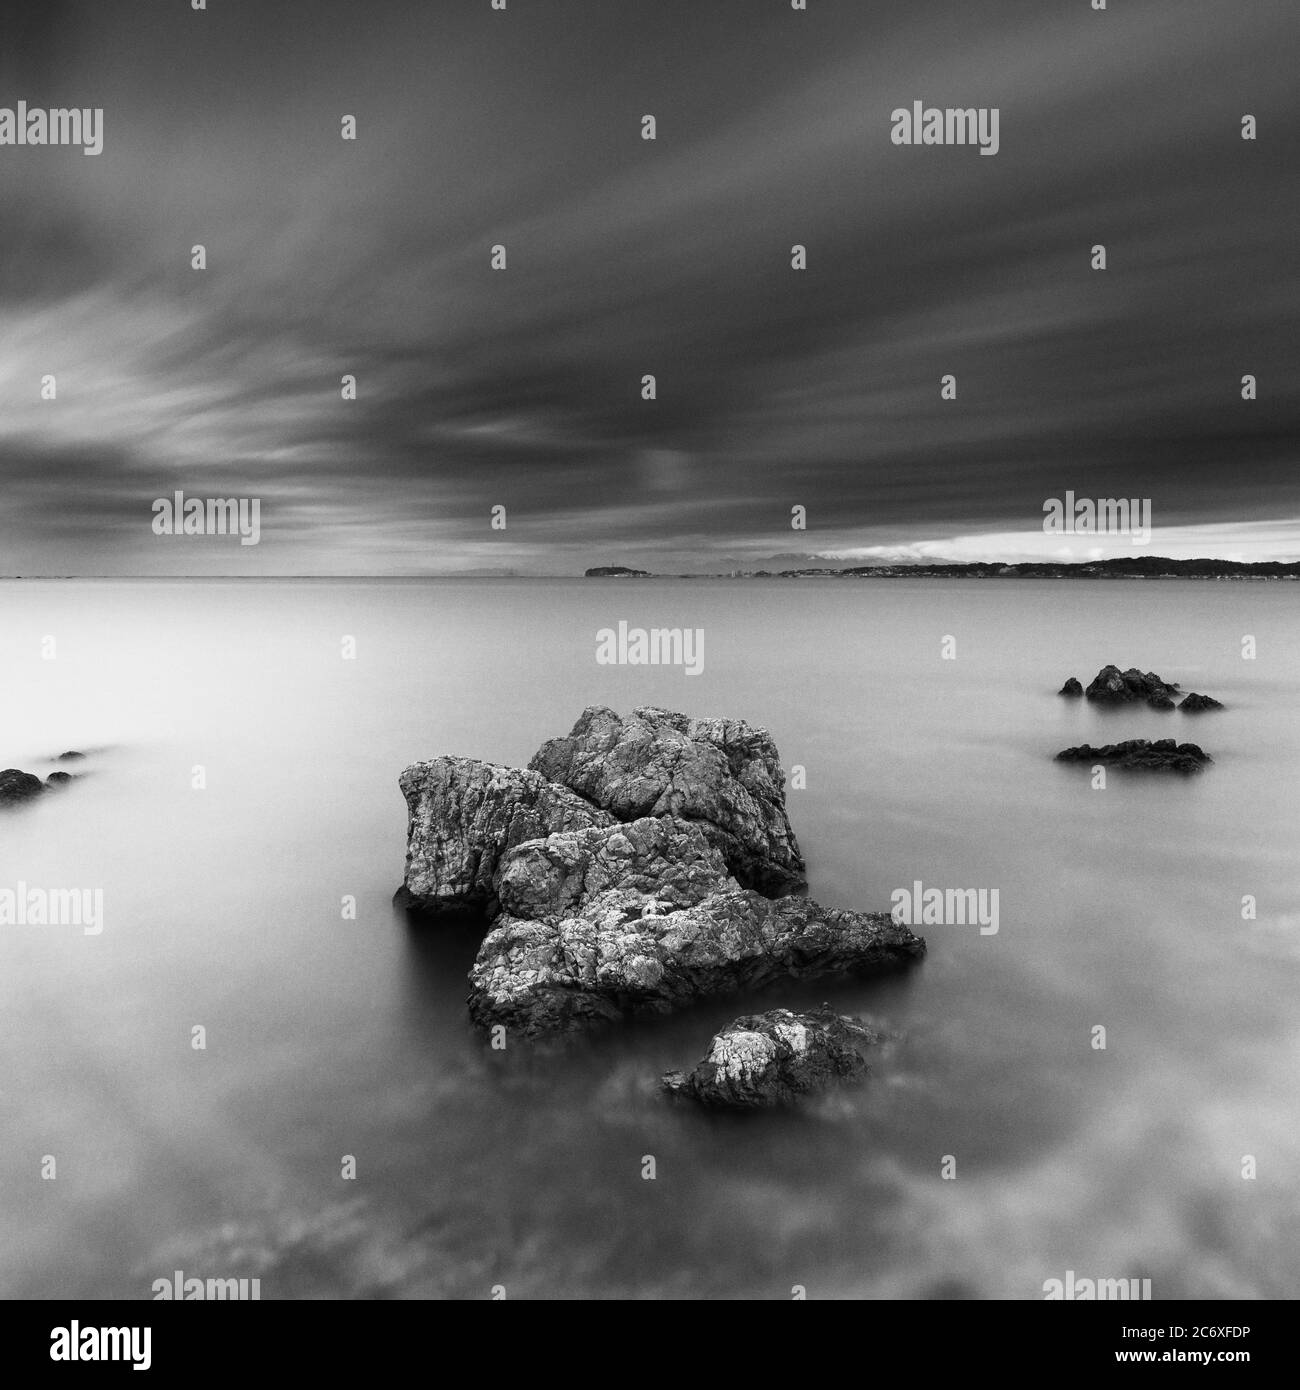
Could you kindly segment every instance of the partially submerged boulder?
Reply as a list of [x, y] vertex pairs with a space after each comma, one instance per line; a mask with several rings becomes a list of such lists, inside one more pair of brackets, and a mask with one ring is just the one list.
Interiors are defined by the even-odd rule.
[[1214, 760], [1197, 745], [1168, 739], [1152, 741], [1137, 739], [1094, 748], [1086, 744], [1059, 752], [1056, 756], [1057, 761], [1110, 765], [1125, 770], [1170, 770], [1182, 773], [1197, 773]]
[[1086, 697], [1091, 701], [1103, 703], [1127, 703], [1144, 701], [1154, 708], [1173, 709], [1173, 696], [1179, 689], [1177, 683], [1165, 681], [1153, 672], [1144, 673], [1134, 668], [1121, 672], [1115, 665], [1106, 665], [1086, 688]]
[[548, 740], [533, 758], [529, 768], [572, 790], [622, 821], [668, 814], [698, 823], [709, 842], [721, 852], [731, 873], [741, 884], [773, 897], [806, 888], [805, 865], [785, 809], [785, 782], [778, 752], [769, 733], [742, 720], [703, 720], [653, 707], [638, 707], [626, 721], [607, 706], [587, 707], [566, 737]]
[[451, 756], [413, 764], [399, 778], [409, 811], [406, 874], [396, 899], [408, 907], [494, 917], [471, 971], [470, 1016], [483, 1027], [502, 1024], [523, 1037], [559, 1032], [636, 1013], [663, 1013], [703, 997], [759, 988], [773, 981], [842, 973], [865, 974], [910, 963], [924, 954], [926, 943], [889, 915], [826, 909], [798, 894], [805, 885], [803, 861], [784, 809], [784, 776], [769, 733], [739, 720], [702, 720], [646, 706], [626, 721], [604, 706], [587, 708], [568, 737], [545, 743], [527, 771]]
[[925, 943], [887, 913], [866, 914], [825, 908], [797, 894], [771, 900], [735, 881], [701, 826], [672, 817], [648, 818], [599, 831], [567, 832], [515, 848], [503, 857], [498, 877], [502, 913], [483, 942], [471, 972], [470, 1015], [482, 1027], [500, 1024], [525, 1036], [571, 1030], [633, 1014], [668, 1012], [700, 998], [760, 988], [775, 980], [811, 978], [836, 973], [864, 975], [910, 963], [925, 953]]
[[690, 1073], [669, 1072], [661, 1079], [665, 1091], [711, 1106], [738, 1109], [768, 1108], [789, 1103], [840, 1081], [860, 1079], [869, 1071], [861, 1050], [880, 1041], [880, 1035], [854, 1017], [838, 1015], [825, 1003], [817, 1010], [800, 1014], [782, 1008], [737, 1019], [713, 1037], [707, 1054]]
[[1082, 697], [1084, 693], [1083, 687], [1077, 678], [1071, 676], [1064, 683], [1058, 694], [1062, 696], [1073, 697]]
[[0, 806], [21, 804], [31, 800], [38, 796], [45, 790], [45, 785], [38, 776], [14, 768], [10, 768], [0, 771]]
[[428, 911], [496, 910], [495, 878], [501, 855], [520, 844], [555, 832], [613, 824], [614, 817], [537, 773], [449, 755], [406, 767], [398, 781], [408, 806], [408, 845], [404, 883], [397, 896], [405, 905]]
[[1190, 692], [1178, 707], [1182, 712], [1195, 713], [1224, 708], [1223, 704], [1216, 699], [1194, 692]]

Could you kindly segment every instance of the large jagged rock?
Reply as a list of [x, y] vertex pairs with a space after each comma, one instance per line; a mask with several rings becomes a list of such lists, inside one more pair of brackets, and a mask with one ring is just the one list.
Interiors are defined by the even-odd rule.
[[1122, 672], [1115, 665], [1106, 665], [1084, 691], [1088, 700], [1103, 703], [1127, 703], [1144, 701], [1154, 708], [1171, 710], [1174, 706], [1173, 695], [1180, 689], [1176, 683], [1165, 681], [1153, 672], [1142, 673], [1135, 668]]
[[496, 911], [495, 875], [502, 855], [520, 844], [561, 831], [614, 824], [614, 818], [562, 786], [554, 785], [537, 773], [449, 755], [406, 767], [398, 781], [408, 806], [408, 842], [405, 877], [397, 898], [405, 905], [428, 911]]
[[0, 771], [0, 806], [21, 804], [39, 796], [46, 788], [39, 777], [17, 769], [11, 768]]
[[471, 972], [470, 1014], [481, 1027], [501, 1024], [524, 1037], [571, 1030], [637, 1013], [665, 1013], [703, 997], [760, 988], [776, 980], [810, 978], [834, 973], [867, 974], [913, 961], [923, 955], [926, 944], [887, 913], [866, 914], [823, 908], [801, 895], [772, 900], [735, 882], [701, 824], [657, 816], [597, 831], [566, 832], [514, 848], [503, 857], [497, 878], [502, 912], [482, 944]]
[[546, 743], [527, 771], [448, 756], [408, 767], [399, 780], [409, 811], [406, 876], [398, 896], [407, 906], [498, 914], [471, 970], [470, 1015], [482, 1026], [501, 1024], [523, 1037], [559, 1032], [636, 1013], [668, 1011], [707, 996], [755, 989], [774, 981], [841, 973], [866, 974], [911, 962], [924, 954], [925, 943], [887, 913], [864, 914], [824, 908], [788, 890], [805, 887], [803, 862], [784, 810], [784, 775], [771, 737], [742, 721], [700, 720], [658, 709], [639, 708], [627, 722], [605, 707], [591, 707], [567, 738]]
[[825, 1003], [819, 1010], [798, 1014], [784, 1008], [738, 1018], [712, 1038], [707, 1056], [689, 1073], [669, 1072], [662, 1079], [663, 1088], [671, 1094], [690, 1098], [708, 1106], [742, 1109], [765, 1108], [787, 1104], [839, 1081], [860, 1079], [869, 1071], [861, 1050], [880, 1041], [880, 1035], [856, 1018], [838, 1015]]
[[775, 744], [767, 731], [740, 720], [702, 720], [654, 707], [639, 707], [627, 721], [606, 706], [591, 706], [584, 711], [567, 737], [548, 740], [530, 762], [530, 769], [568, 787], [623, 821], [670, 814], [699, 824], [710, 843], [720, 850], [731, 872], [742, 885], [776, 897], [806, 888], [805, 866], [786, 813], [784, 775]]
[[1190, 743], [1178, 744], [1173, 738], [1153, 741], [1138, 739], [1094, 748], [1086, 744], [1064, 750], [1056, 755], [1056, 761], [1111, 765], [1124, 770], [1169, 770], [1185, 773], [1197, 773], [1214, 760], [1197, 745]]

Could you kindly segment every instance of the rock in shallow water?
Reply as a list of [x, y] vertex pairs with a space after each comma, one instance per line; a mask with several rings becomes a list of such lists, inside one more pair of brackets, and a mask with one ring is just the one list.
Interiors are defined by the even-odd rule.
[[661, 1080], [668, 1093], [690, 1098], [709, 1106], [746, 1109], [774, 1107], [823, 1089], [837, 1081], [861, 1078], [869, 1070], [860, 1050], [879, 1041], [881, 1036], [855, 1018], [838, 1015], [825, 1003], [819, 1010], [799, 1014], [783, 1008], [739, 1018], [712, 1038], [707, 1056], [689, 1073], [669, 1072]]
[[0, 805], [16, 805], [30, 800], [40, 795], [46, 788], [38, 776], [17, 769], [11, 768], [0, 771]]
[[1135, 668], [1122, 672], [1114, 665], [1106, 665], [1089, 685], [1085, 693], [1088, 700], [1103, 703], [1125, 703], [1145, 701], [1154, 708], [1173, 709], [1172, 695], [1179, 689], [1178, 684], [1165, 681], [1153, 672], [1142, 673]]
[[1058, 693], [1060, 695], [1070, 697], [1081, 697], [1084, 693], [1083, 687], [1077, 678], [1069, 677], [1065, 682]]
[[654, 707], [639, 707], [627, 721], [607, 706], [586, 708], [567, 737], [547, 741], [531, 761], [529, 768], [573, 790], [622, 821], [668, 814], [698, 823], [711, 844], [721, 851], [732, 874], [740, 883], [773, 897], [806, 888], [805, 866], [785, 810], [785, 778], [771, 734], [742, 720], [702, 720]]
[[1056, 755], [1056, 761], [1097, 763], [1114, 766], [1126, 770], [1170, 770], [1185, 773], [1197, 773], [1214, 760], [1198, 746], [1191, 743], [1178, 744], [1173, 738], [1153, 741], [1138, 739], [1094, 748], [1087, 744], [1064, 750]]
[[627, 720], [599, 705], [586, 710], [569, 737], [545, 744], [527, 771], [451, 756], [413, 764], [399, 778], [409, 813], [406, 876], [397, 899], [409, 907], [495, 916], [471, 972], [470, 1015], [482, 1026], [502, 1024], [522, 1037], [561, 1032], [636, 1013], [662, 1013], [703, 997], [757, 988], [772, 981], [839, 973], [864, 974], [909, 963], [924, 954], [926, 943], [888, 914], [828, 910], [787, 890], [804, 887], [803, 863], [784, 809], [784, 776], [770, 735], [741, 721], [700, 720], [647, 706]]
[[1181, 711], [1195, 713], [1224, 708], [1223, 704], [1216, 699], [1194, 692], [1190, 692], [1178, 707]]
[[560, 831], [613, 824], [614, 817], [534, 772], [449, 755], [406, 767], [398, 781], [408, 805], [408, 846], [404, 883], [397, 896], [407, 905], [429, 911], [496, 910], [495, 874], [502, 855], [519, 844]]
[[498, 877], [502, 913], [482, 944], [471, 972], [470, 1015], [481, 1026], [502, 1025], [525, 1036], [566, 1031], [638, 1013], [665, 1013], [701, 998], [759, 988], [779, 979], [812, 978], [834, 973], [867, 974], [912, 962], [924, 954], [926, 943], [886, 913], [865, 914], [824, 908], [800, 895], [771, 900], [739, 885], [697, 823], [660, 816], [596, 831], [569, 832], [515, 848], [503, 857]]

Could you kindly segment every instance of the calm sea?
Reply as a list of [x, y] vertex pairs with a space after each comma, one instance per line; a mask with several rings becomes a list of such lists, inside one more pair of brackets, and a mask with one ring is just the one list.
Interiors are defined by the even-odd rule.
[[[102, 888], [104, 927], [0, 926], [0, 1291], [9, 1295], [148, 1298], [161, 1276], [260, 1277], [262, 1297], [608, 1297], [945, 1297], [1039, 1298], [1052, 1277], [1150, 1277], [1155, 1298], [1294, 1296], [1300, 1276], [1300, 617], [1296, 589], [1271, 583], [954, 581], [494, 581], [415, 582], [28, 582], [0, 584], [0, 763], [47, 774], [63, 749], [88, 750], [84, 781], [0, 820], [0, 886]], [[656, 705], [764, 724], [807, 781], [788, 801], [818, 901], [885, 910], [896, 887], [997, 888], [1000, 927], [930, 926], [928, 960], [902, 979], [792, 987], [549, 1047], [492, 1052], [467, 1024], [464, 1002], [476, 938], [461, 928], [412, 930], [389, 902], [403, 871], [405, 812], [396, 777], [407, 762], [449, 752], [520, 765], [591, 703]], [[868, 1082], [785, 1114], [716, 1117], [663, 1104], [655, 1077], [699, 1059], [713, 1030], [751, 1008], [825, 1000], [890, 1029]], [[1198, 779], [1111, 776], [1105, 790], [1051, 756], [1069, 743], [1172, 734], [1201, 742], [1217, 761]], [[1227, 703], [1221, 714], [1107, 712], [1056, 697], [1061, 682], [1113, 662], [1150, 669]], [[703, 628], [704, 671], [596, 665], [596, 630], [619, 624]]]

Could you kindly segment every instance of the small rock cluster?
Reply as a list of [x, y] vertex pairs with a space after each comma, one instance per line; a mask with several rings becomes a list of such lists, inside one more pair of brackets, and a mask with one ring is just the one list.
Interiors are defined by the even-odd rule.
[[[55, 788], [74, 780], [73, 776], [66, 771], [56, 770], [49, 775], [44, 782], [37, 775], [13, 768], [0, 771], [0, 807], [14, 807], [31, 802], [48, 790]], [[67, 751], [53, 761], [70, 762], [84, 760], [85, 754], [75, 751]]]
[[[1056, 761], [1111, 765], [1124, 770], [1169, 770], [1187, 774], [1199, 772], [1214, 760], [1197, 745], [1169, 739], [1154, 740], [1135, 739], [1094, 748], [1086, 744], [1063, 750], [1056, 755]], [[1090, 701], [1103, 704], [1124, 705], [1141, 702], [1158, 711], [1175, 709], [1175, 696], [1181, 693], [1178, 683], [1166, 681], [1153, 672], [1141, 672], [1135, 667], [1122, 672], [1116, 665], [1106, 665], [1085, 689], [1077, 678], [1069, 677], [1058, 693], [1071, 698], [1085, 697]], [[1189, 691], [1176, 706], [1184, 713], [1198, 713], [1225, 708], [1216, 698]]]
[[[1182, 693], [1178, 683], [1166, 681], [1153, 672], [1144, 673], [1135, 668], [1124, 671], [1113, 665], [1104, 666], [1085, 690], [1077, 678], [1069, 677], [1058, 694], [1069, 697], [1084, 697], [1093, 702], [1109, 704], [1145, 703], [1154, 709], [1167, 710], [1175, 708], [1175, 696]], [[1176, 707], [1190, 713], [1223, 708], [1221, 701], [1190, 691]]]

